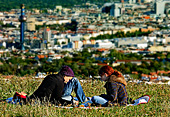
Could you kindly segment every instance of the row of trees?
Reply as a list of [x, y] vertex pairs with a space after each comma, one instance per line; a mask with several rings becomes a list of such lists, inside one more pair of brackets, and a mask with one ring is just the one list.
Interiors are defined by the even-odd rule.
[[[143, 60], [143, 56], [132, 53], [127, 55], [125, 55], [115, 50], [111, 50], [110, 52], [111, 53], [106, 56], [101, 56], [101, 53], [97, 51], [89, 52], [88, 53], [88, 49], [85, 49], [81, 52], [77, 52], [73, 54], [73, 58], [68, 57], [68, 56], [58, 60], [53, 60], [52, 62], [48, 62], [48, 58], [44, 58], [37, 61], [38, 60], [28, 58], [23, 60], [21, 57], [16, 57], [12, 56], [7, 60], [0, 59], [1, 63], [3, 63], [0, 67], [1, 74], [10, 75], [15, 74], [13, 75], [23, 76], [28, 74], [30, 75], [34, 75], [39, 72], [46, 72], [44, 73], [50, 72], [55, 73], [53, 72], [58, 72], [62, 65], [67, 65], [71, 67], [74, 71], [76, 76], [85, 77], [87, 77], [91, 75], [94, 76], [98, 75], [98, 71], [101, 66], [95, 65], [93, 63], [109, 63], [110, 65], [116, 60]], [[120, 64], [121, 65], [114, 68], [115, 69], [120, 71], [124, 74], [130, 74], [134, 71], [138, 72], [140, 74], [145, 73], [143, 74], [148, 74], [151, 72], [155, 72], [159, 70], [163, 70], [168, 71], [170, 70], [170, 62], [168, 61], [162, 61], [164, 59], [168, 57], [170, 57], [170, 53], [167, 54], [167, 57], [162, 54], [163, 53], [161, 53], [149, 55], [156, 58], [162, 55], [162, 59], [159, 60], [161, 61], [154, 60], [152, 60], [150, 64], [144, 61], [142, 61], [142, 64], [138, 66], [132, 63]], [[102, 58], [107, 58], [102, 62], [101, 61], [91, 57], [92, 55], [93, 54], [99, 54], [99, 56], [102, 60]], [[84, 64], [79, 64], [82, 63]]]
[[[23, 1], [19, 0], [0, 0], [0, 11], [7, 11], [13, 9], [20, 9], [20, 5], [23, 4], [25, 4], [26, 9], [36, 8], [38, 9], [47, 8], [54, 9], [56, 5], [62, 5], [64, 7], [71, 7], [75, 5], [82, 5], [80, 4], [87, 2], [83, 0], [21, 0]], [[97, 0], [87, 0], [90, 1], [92, 3], [99, 3], [99, 1]], [[104, 0], [100, 0], [100, 3], [104, 3], [106, 1]]]
[[38, 29], [48, 27], [53, 30], [57, 30], [61, 32], [63, 32], [67, 30], [75, 31], [76, 33], [78, 22], [76, 20], [72, 20], [71, 23], [61, 24], [60, 26], [60, 24], [46, 25], [47, 24], [41, 25], [36, 25], [36, 30], [40, 30]]
[[100, 35], [96, 37], [91, 37], [91, 39], [96, 39], [94, 40], [103, 39], [109, 39], [118, 38], [131, 37], [145, 36], [148, 36], [151, 32], [152, 31], [142, 32], [139, 30], [140, 31], [130, 32], [129, 31], [125, 33], [123, 31], [119, 31], [114, 34], [111, 35], [109, 34]]

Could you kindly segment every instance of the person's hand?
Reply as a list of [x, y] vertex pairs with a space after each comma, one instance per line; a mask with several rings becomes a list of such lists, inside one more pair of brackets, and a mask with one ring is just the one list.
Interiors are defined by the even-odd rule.
[[74, 106], [78, 106], [79, 105], [79, 101], [77, 101], [73, 100], [73, 104]]
[[27, 94], [23, 92], [22, 92], [18, 94], [26, 96]]

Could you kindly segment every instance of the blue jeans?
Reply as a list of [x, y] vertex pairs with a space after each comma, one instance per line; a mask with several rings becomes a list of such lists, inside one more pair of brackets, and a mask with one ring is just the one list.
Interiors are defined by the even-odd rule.
[[88, 105], [90, 104], [94, 104], [92, 103], [99, 105], [99, 104], [104, 107], [107, 107], [108, 105], [108, 100], [102, 97], [98, 96], [94, 96], [91, 98], [92, 99], [86, 102], [81, 104], [84, 105], [86, 107], [90, 106]]
[[70, 100], [68, 99], [70, 99], [69, 95], [70, 97], [73, 90], [74, 90], [76, 94], [76, 96], [80, 102], [84, 102], [86, 99], [86, 97], [84, 93], [80, 83], [78, 79], [75, 77], [74, 77], [66, 84], [65, 84], [63, 92], [62, 99]]

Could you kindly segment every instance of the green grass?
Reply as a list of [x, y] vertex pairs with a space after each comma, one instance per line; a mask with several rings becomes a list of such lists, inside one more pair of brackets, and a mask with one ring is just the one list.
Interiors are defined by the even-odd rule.
[[[147, 104], [143, 104], [136, 106], [119, 107], [117, 106], [111, 108], [93, 109], [86, 109], [74, 108], [70, 109], [56, 108], [55, 106], [39, 105], [22, 105], [24, 106], [19, 105], [15, 105], [9, 104], [2, 102], [0, 102], [0, 116], [6, 116], [4, 117], [15, 116], [32, 116], [39, 116], [37, 117], [46, 116], [44, 117], [51, 116], [49, 117], [58, 116], [69, 117], [76, 116], [118, 116], [122, 117], [127, 116], [159, 116], [170, 116], [170, 86], [168, 85], [150, 85], [142, 83], [141, 84], [129, 83], [128, 82], [127, 90], [129, 97], [135, 99], [143, 95], [147, 94], [151, 96], [151, 101]], [[20, 92], [22, 91], [30, 95], [37, 88], [41, 82], [40, 80], [34, 80], [29, 77], [25, 78], [24, 80], [17, 77], [13, 77], [11, 80], [5, 81], [4, 82], [3, 77], [0, 76], [0, 99], [7, 98], [13, 96], [16, 91]], [[95, 81], [93, 82], [89, 81], [85, 83], [81, 83], [86, 96], [90, 96], [99, 95], [103, 93], [105, 93], [105, 89], [103, 87], [104, 83], [100, 81]], [[73, 95], [75, 96], [74, 92]]]

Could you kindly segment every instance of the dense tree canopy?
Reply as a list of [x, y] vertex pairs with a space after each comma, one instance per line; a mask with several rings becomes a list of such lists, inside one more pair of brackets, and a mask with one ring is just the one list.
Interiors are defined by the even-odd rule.
[[[118, 66], [114, 67], [114, 69], [120, 71], [124, 74], [130, 74], [135, 71], [136, 72], [138, 72], [138, 74], [149, 74], [151, 72], [156, 72], [160, 70], [170, 71], [170, 63], [168, 60], [168, 56], [165, 58], [161, 58], [161, 56], [165, 56], [164, 53], [158, 53], [147, 55], [148, 56], [156, 58], [154, 59], [156, 60], [151, 60], [150, 65], [147, 61], [143, 61], [144, 56], [139, 55], [135, 53], [124, 54], [119, 52], [116, 50], [110, 50], [110, 54], [103, 56], [100, 54], [99, 59], [95, 59], [95, 58], [91, 56], [94, 54], [99, 54], [99, 52], [98, 51], [94, 51], [90, 52], [90, 48], [88, 49], [84, 49], [83, 51], [79, 52], [74, 52], [72, 58], [68, 56], [65, 57], [61, 59], [57, 59], [50, 62], [49, 63], [48, 58], [39, 59], [39, 60], [29, 58], [23, 59], [21, 54], [18, 54], [14, 52], [12, 53], [16, 56], [11, 56], [11, 58], [9, 53], [7, 54], [2, 55], [2, 58], [6, 56], [7, 57], [8, 55], [9, 59], [5, 60], [4, 59], [0, 59], [1, 64], [0, 67], [1, 74], [8, 75], [12, 75], [12, 74], [20, 76], [23, 76], [28, 74], [30, 75], [34, 75], [39, 72], [52, 73], [58, 72], [62, 66], [63, 65], [67, 65], [71, 67], [75, 73], [76, 76], [79, 76], [83, 78], [91, 76], [96, 76], [98, 75], [98, 71], [101, 66], [99, 65], [94, 64], [97, 63], [108, 63], [111, 65], [117, 60], [142, 60], [142, 61], [141, 65], [139, 65], [133, 64], [129, 62], [124, 64], [122, 63]], [[25, 53], [25, 56], [30, 56], [31, 54], [29, 53]], [[106, 61], [102, 61], [103, 57], [108, 59], [103, 59]], [[68, 53], [66, 50], [65, 52], [61, 52], [64, 53]], [[138, 75], [136, 76], [133, 77], [139, 77]], [[169, 55], [169, 53], [166, 54]], [[160, 57], [160, 59], [156, 59], [159, 58]]]
[[97, 39], [101, 39], [100, 40], [104, 39], [102, 40], [107, 39], [119, 38], [128, 37], [134, 37], [143, 36], [147, 36], [152, 32], [150, 31], [146, 32], [142, 32], [139, 30], [140, 31], [131, 32], [127, 31], [129, 32], [125, 33], [123, 31], [119, 31], [114, 34], [108, 34], [100, 35], [96, 37], [91, 37], [91, 39], [99, 40]]
[[[0, 0], [0, 11], [7, 11], [13, 9], [19, 9], [21, 4], [25, 4], [26, 9], [37, 8], [37, 9], [48, 8], [53, 9], [56, 7], [54, 6], [61, 5], [64, 7], [72, 7], [74, 5], [79, 5], [86, 2], [85, 0]], [[105, 0], [87, 0], [90, 1], [92, 3], [104, 3]]]

